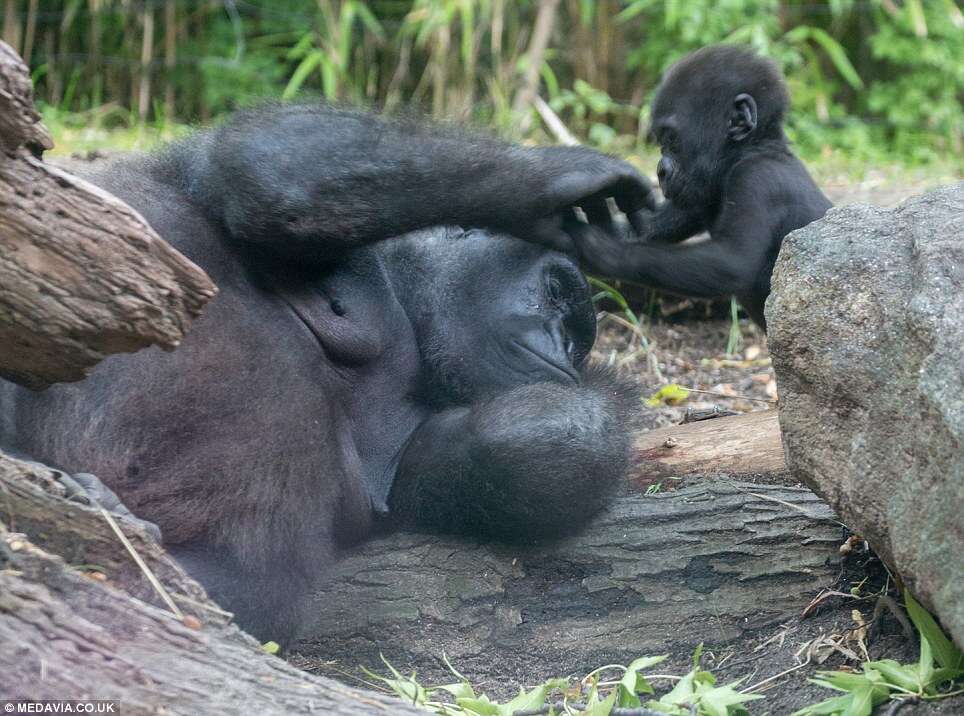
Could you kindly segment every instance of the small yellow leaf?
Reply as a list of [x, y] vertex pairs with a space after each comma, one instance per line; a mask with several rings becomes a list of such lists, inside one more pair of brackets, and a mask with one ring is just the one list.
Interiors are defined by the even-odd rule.
[[280, 645], [272, 640], [262, 644], [262, 650], [269, 654], [277, 654], [280, 650]]
[[655, 408], [663, 405], [677, 405], [688, 399], [689, 391], [676, 383], [664, 385], [648, 399], [644, 403], [649, 407]]

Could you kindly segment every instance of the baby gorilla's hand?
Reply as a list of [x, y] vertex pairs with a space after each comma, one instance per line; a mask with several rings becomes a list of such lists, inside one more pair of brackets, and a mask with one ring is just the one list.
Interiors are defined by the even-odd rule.
[[641, 254], [645, 249], [645, 245], [629, 231], [627, 226], [613, 225], [607, 229], [602, 227], [573, 220], [566, 223], [565, 232], [572, 242], [580, 264], [585, 271], [599, 276], [632, 279]]
[[513, 232], [520, 236], [568, 253], [575, 253], [576, 248], [567, 230], [568, 222], [576, 208], [580, 209], [590, 225], [599, 227], [607, 232], [612, 230], [615, 211], [631, 216], [641, 211], [654, 209], [656, 204], [651, 184], [630, 163], [581, 147], [547, 147], [534, 150], [535, 162], [533, 167], [542, 177], [534, 194], [528, 197], [521, 197], [521, 204], [529, 204], [532, 218], [525, 226], [513, 227]]

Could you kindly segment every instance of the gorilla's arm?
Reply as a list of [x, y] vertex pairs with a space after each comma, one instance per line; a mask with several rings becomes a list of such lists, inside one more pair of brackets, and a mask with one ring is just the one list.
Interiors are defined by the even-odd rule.
[[[794, 187], [785, 181], [780, 166], [754, 168], [748, 163], [738, 172], [734, 172], [729, 186], [720, 203], [721, 209], [710, 227], [711, 240], [693, 244], [628, 241], [614, 233], [586, 224], [572, 228], [581, 262], [588, 271], [604, 276], [639, 282], [658, 289], [699, 298], [710, 298], [727, 295], [740, 295], [753, 290], [767, 264], [775, 255], [791, 210]], [[650, 230], [644, 226], [639, 237], [646, 238]]]
[[515, 541], [572, 532], [603, 507], [626, 473], [631, 429], [625, 420], [630, 398], [604, 376], [578, 387], [543, 382], [521, 387], [470, 407], [449, 409], [434, 416], [418, 429], [402, 458], [390, 499], [390, 509], [398, 521], [438, 531], [496, 537]]
[[708, 216], [706, 211], [701, 208], [696, 209], [682, 208], [670, 200], [665, 200], [653, 211], [643, 210], [631, 217], [631, 221], [638, 234], [638, 240], [655, 243], [678, 243], [708, 229]]
[[636, 282], [673, 293], [700, 298], [708, 298], [745, 293], [753, 287], [769, 246], [769, 235], [757, 226], [738, 227], [735, 234], [713, 235], [713, 239], [692, 245], [632, 243], [618, 240], [595, 227], [584, 227], [577, 238], [582, 264], [587, 272], [597, 275]]
[[649, 185], [631, 165], [582, 148], [523, 148], [445, 128], [385, 119], [370, 114], [313, 106], [286, 106], [241, 113], [226, 125], [173, 150], [168, 156], [174, 177], [187, 177], [187, 191], [238, 239], [308, 255], [325, 255], [433, 225], [487, 226], [558, 248], [572, 246], [561, 229], [560, 212], [591, 196], [611, 196], [624, 212], [654, 206]]

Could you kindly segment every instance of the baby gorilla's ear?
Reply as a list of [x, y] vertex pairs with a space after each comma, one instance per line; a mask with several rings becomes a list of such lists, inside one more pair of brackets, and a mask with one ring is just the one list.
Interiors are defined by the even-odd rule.
[[728, 122], [728, 136], [735, 141], [742, 141], [754, 130], [757, 124], [757, 108], [756, 103], [752, 96], [742, 92], [734, 98]]

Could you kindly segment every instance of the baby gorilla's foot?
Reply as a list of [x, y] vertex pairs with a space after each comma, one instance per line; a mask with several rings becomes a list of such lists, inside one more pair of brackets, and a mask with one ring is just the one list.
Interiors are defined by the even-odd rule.
[[123, 521], [138, 526], [152, 539], [159, 544], [163, 541], [160, 528], [154, 523], [142, 519], [133, 514], [113, 491], [94, 475], [90, 473], [76, 473], [72, 475], [57, 469], [49, 468], [55, 477], [65, 488], [67, 500], [102, 508]]

